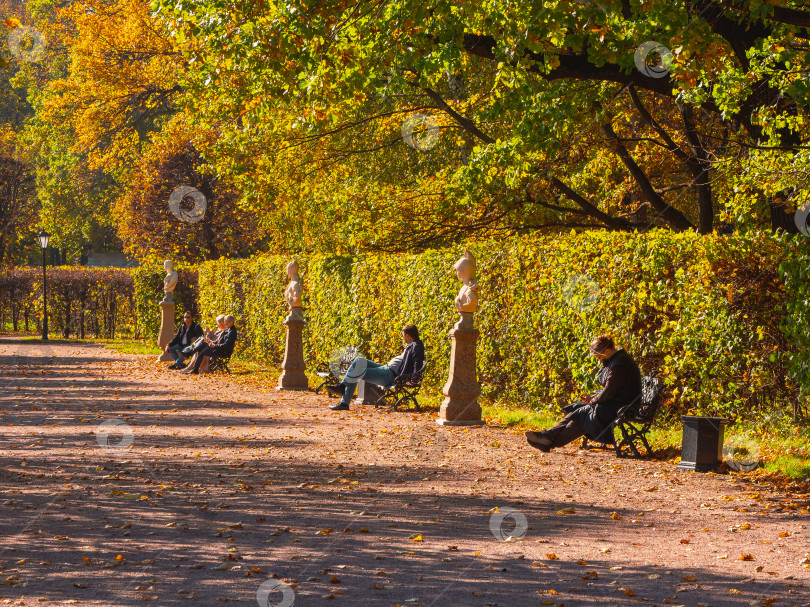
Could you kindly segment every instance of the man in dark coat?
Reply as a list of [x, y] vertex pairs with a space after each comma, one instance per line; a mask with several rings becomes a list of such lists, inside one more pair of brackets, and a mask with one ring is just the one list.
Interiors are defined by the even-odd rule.
[[193, 344], [194, 340], [203, 335], [203, 330], [201, 326], [193, 320], [192, 314], [188, 311], [184, 311], [184, 322], [180, 324], [174, 337], [163, 350], [168, 353], [175, 359], [175, 363], [169, 366], [170, 369], [179, 369], [184, 367], [184, 358], [183, 349]]
[[548, 452], [551, 448], [563, 446], [584, 435], [591, 439], [611, 442], [613, 438], [609, 431], [599, 438], [602, 433], [616, 417], [619, 410], [622, 406], [635, 402], [640, 402], [642, 389], [641, 372], [634, 360], [624, 349], [616, 349], [612, 338], [602, 335], [590, 344], [590, 353], [603, 363], [596, 380], [604, 387], [598, 394], [584, 397], [583, 401], [570, 404], [564, 408], [566, 415], [558, 424], [541, 432], [529, 431], [525, 433], [528, 443], [541, 451]]
[[195, 374], [199, 373], [199, 368], [205, 356], [218, 356], [222, 358], [226, 358], [231, 356], [234, 350], [237, 337], [237, 331], [234, 325], [235, 321], [235, 317], [231, 315], [225, 316], [225, 329], [216, 342], [210, 339], [206, 339], [206, 347], [198, 352], [198, 355], [193, 367], [188, 370], [188, 374]]
[[381, 386], [388, 386], [394, 383], [395, 379], [400, 375], [411, 374], [421, 369], [425, 360], [425, 352], [423, 344], [419, 337], [418, 328], [411, 323], [403, 327], [402, 336], [405, 347], [404, 351], [384, 365], [359, 357], [354, 360], [347, 370], [341, 383], [326, 387], [330, 393], [343, 395], [339, 401], [328, 408], [336, 411], [349, 409], [349, 404], [354, 395], [357, 382], [361, 379]]

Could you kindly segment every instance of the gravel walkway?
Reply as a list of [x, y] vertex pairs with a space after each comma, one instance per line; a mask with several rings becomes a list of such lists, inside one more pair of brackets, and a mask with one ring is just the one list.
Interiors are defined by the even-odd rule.
[[545, 455], [527, 447], [521, 434], [493, 426], [471, 429], [439, 427], [434, 413], [412, 414], [361, 408], [349, 412], [331, 413], [325, 396], [252, 388], [238, 377], [178, 376], [150, 357], [128, 356], [86, 344], [46, 344], [0, 339], [0, 421], [3, 441], [0, 456], [0, 604], [105, 606], [230, 604], [295, 607], [315, 605], [457, 607], [564, 605], [568, 607], [606, 605], [810, 605], [810, 570], [802, 563], [810, 551], [809, 493], [776, 489], [739, 476], [685, 473], [668, 462], [617, 460], [611, 452], [562, 449]]

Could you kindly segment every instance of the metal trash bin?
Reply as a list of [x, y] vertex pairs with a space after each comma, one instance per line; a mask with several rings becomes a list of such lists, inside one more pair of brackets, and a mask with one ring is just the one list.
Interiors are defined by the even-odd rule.
[[714, 471], [722, 462], [722, 452], [724, 440], [724, 429], [730, 420], [721, 417], [682, 416], [683, 433], [681, 462], [676, 467], [680, 469], [702, 472]]

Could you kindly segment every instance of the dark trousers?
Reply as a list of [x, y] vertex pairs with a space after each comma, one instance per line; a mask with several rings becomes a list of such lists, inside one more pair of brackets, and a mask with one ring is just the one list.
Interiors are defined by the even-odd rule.
[[182, 354], [182, 350], [185, 346], [181, 344], [176, 344], [170, 347], [170, 354], [174, 359], [178, 363], [184, 360], [184, 355]]
[[568, 414], [564, 417], [553, 427], [538, 433], [552, 441], [550, 447], [554, 448], [563, 446], [577, 439], [585, 434], [585, 430], [579, 420], [577, 413], [575, 411]]
[[198, 371], [204, 356], [211, 356], [215, 353], [214, 349], [206, 344], [204, 348], [197, 350], [197, 358], [194, 364], [194, 369]]

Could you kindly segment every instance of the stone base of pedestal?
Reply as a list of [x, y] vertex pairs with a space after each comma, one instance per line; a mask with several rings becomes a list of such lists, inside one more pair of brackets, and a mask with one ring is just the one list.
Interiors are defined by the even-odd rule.
[[463, 426], [484, 425], [481, 416], [481, 409], [478, 399], [480, 392], [480, 385], [477, 380], [476, 369], [476, 348], [479, 332], [475, 329], [465, 329], [457, 328], [450, 331], [450, 336], [452, 341], [449, 377], [442, 391], [446, 397], [441, 406], [437, 423], [441, 425], [454, 426]]
[[[158, 340], [159, 347], [163, 350], [168, 343], [172, 340], [175, 334], [175, 303], [163, 301], [159, 303], [161, 311], [161, 322]], [[163, 351], [158, 358], [158, 362], [165, 362], [174, 360], [169, 353]]]
[[277, 390], [309, 390], [308, 379], [306, 375], [303, 354], [303, 345], [302, 334], [305, 321], [290, 316], [284, 322], [287, 328], [285, 354], [282, 366], [283, 371], [278, 381]]
[[451, 421], [443, 418], [438, 418], [436, 421], [437, 424], [445, 426], [478, 426], [485, 425], [486, 422], [482, 420], [455, 420]]
[[357, 386], [357, 394], [353, 404], [358, 405], [375, 405], [383, 393], [383, 389], [377, 385], [363, 380], [359, 380]]

